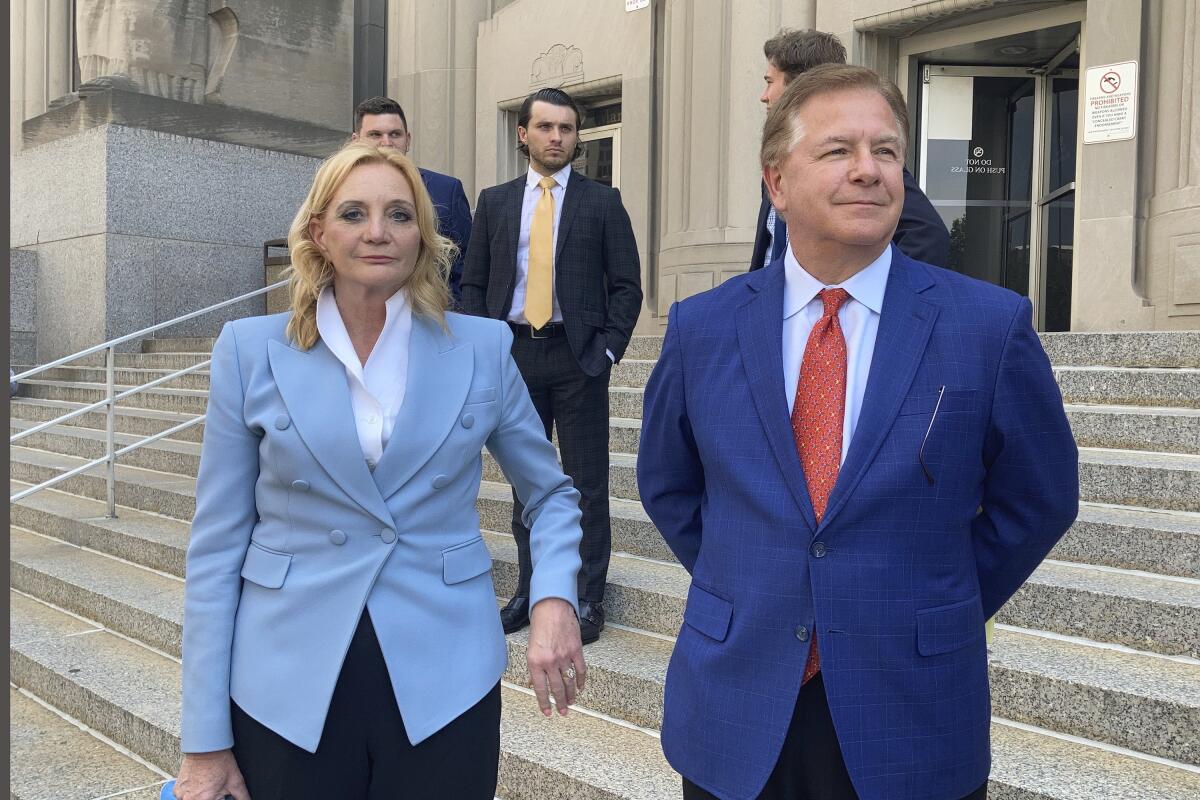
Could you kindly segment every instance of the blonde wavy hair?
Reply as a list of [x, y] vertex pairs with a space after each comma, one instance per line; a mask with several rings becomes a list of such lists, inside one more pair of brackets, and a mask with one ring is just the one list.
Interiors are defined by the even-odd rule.
[[367, 164], [386, 163], [396, 168], [406, 179], [413, 193], [421, 239], [420, 252], [412, 274], [405, 285], [413, 312], [432, 318], [445, 328], [445, 312], [449, 304], [448, 274], [457, 247], [448, 239], [438, 234], [438, 220], [433, 204], [415, 165], [397, 150], [355, 142], [347, 145], [324, 161], [317, 170], [312, 187], [292, 222], [288, 237], [291, 265], [288, 271], [291, 316], [287, 324], [287, 336], [301, 349], [307, 350], [315, 345], [319, 337], [316, 321], [316, 304], [321, 291], [333, 281], [334, 267], [322, 254], [313, 241], [309, 230], [311, 221], [322, 216], [347, 175], [356, 167]]

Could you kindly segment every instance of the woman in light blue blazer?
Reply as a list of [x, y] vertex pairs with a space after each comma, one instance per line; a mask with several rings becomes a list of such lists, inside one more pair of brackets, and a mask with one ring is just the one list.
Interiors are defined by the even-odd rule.
[[504, 323], [448, 313], [445, 276], [453, 246], [437, 234], [436, 215], [416, 168], [398, 152], [359, 144], [346, 147], [323, 164], [288, 236], [293, 261], [290, 313], [228, 323], [214, 346], [209, 401], [187, 565], [183, 643], [182, 764], [176, 795], [182, 800], [263, 799], [493, 798], [499, 750], [499, 686], [507, 652], [475, 505], [484, 445], [494, 455], [524, 502], [532, 534], [534, 610], [528, 661], [538, 704], [551, 717], [551, 695], [563, 715], [586, 677], [575, 607], [580, 538], [578, 494], [561, 470], [509, 352], [512, 335]]

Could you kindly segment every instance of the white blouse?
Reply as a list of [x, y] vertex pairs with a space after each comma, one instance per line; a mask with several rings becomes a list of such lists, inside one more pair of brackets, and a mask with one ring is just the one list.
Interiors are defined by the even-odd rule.
[[336, 303], [332, 286], [326, 286], [318, 297], [316, 322], [320, 338], [345, 367], [352, 408], [360, 445], [369, 468], [373, 469], [380, 459], [392, 433], [397, 415], [405, 397], [412, 325], [412, 311], [404, 288], [398, 291], [386, 301], [386, 316], [383, 328], [365, 364], [360, 363]]

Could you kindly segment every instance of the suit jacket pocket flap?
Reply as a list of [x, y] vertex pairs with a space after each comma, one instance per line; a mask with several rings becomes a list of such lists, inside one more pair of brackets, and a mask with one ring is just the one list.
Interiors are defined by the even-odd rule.
[[251, 540], [240, 574], [242, 578], [265, 588], [277, 589], [283, 585], [293, 555], [269, 549]]
[[983, 635], [985, 622], [979, 596], [977, 595], [970, 599], [943, 606], [916, 611], [918, 653], [926, 657], [954, 651], [970, 644]]
[[497, 395], [497, 391], [496, 387], [487, 387], [489, 388], [480, 389], [470, 392], [464, 401], [464, 405], [479, 403], [490, 402], [495, 400]]
[[732, 603], [712, 593], [693, 582], [690, 588], [684, 612], [684, 621], [702, 633], [718, 641], [724, 641], [728, 632], [732, 611]]
[[443, 579], [446, 584], [453, 584], [465, 581], [489, 571], [492, 565], [492, 558], [481, 536], [467, 542], [442, 550], [443, 564]]

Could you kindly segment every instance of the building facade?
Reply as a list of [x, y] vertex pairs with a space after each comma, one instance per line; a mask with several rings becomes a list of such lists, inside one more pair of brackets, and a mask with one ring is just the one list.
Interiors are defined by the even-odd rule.
[[893, 78], [907, 98], [913, 123], [908, 164], [952, 231], [952, 267], [1031, 296], [1041, 330], [1143, 330], [1200, 328], [1200, 145], [1192, 130], [1200, 118], [1197, 0], [749, 0], [599, 0], [585, 4], [537, 0], [391, 0], [388, 11], [389, 91], [410, 111], [418, 161], [460, 176], [475, 191], [518, 175], [525, 167], [515, 151], [515, 111], [524, 95], [544, 85], [562, 86], [586, 106], [584, 171], [620, 187], [641, 247], [647, 303], [639, 331], [660, 329], [670, 304], [746, 270], [759, 200], [758, 146], [765, 111], [758, 102], [764, 65], [761, 44], [782, 26], [827, 30], [842, 38], [853, 62], [870, 66]]

